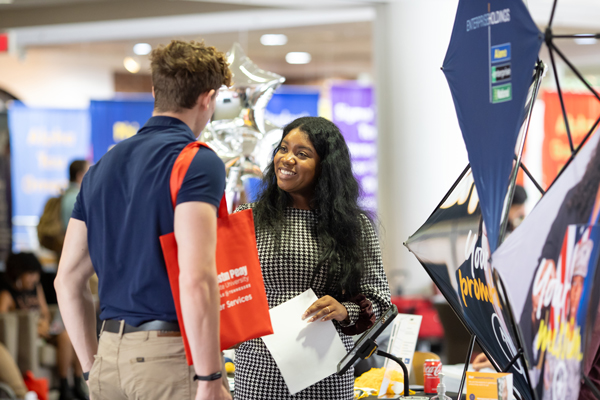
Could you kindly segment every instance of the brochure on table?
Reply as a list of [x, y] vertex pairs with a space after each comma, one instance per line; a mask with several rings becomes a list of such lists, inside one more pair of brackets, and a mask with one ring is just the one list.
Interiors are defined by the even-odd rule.
[[468, 399], [495, 400], [511, 400], [513, 397], [513, 377], [512, 373], [495, 373], [473, 372], [468, 372], [466, 382]]
[[[397, 357], [403, 361], [407, 368], [410, 374], [422, 318], [420, 315], [402, 314], [398, 314], [393, 323], [389, 342], [387, 352]], [[395, 371], [402, 375], [402, 368], [396, 362], [386, 358], [384, 365], [385, 372], [381, 387], [379, 391], [379, 398], [397, 398], [397, 395], [401, 394], [403, 390], [403, 382], [392, 381], [392, 372]], [[386, 394], [388, 388], [391, 384], [395, 395], [390, 395]]]

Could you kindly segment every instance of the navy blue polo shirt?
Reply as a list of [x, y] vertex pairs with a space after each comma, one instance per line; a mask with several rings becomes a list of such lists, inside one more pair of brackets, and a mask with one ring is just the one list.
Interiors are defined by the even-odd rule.
[[[175, 118], [159, 116], [152, 117], [136, 135], [118, 144], [105, 154], [85, 175], [71, 218], [84, 221], [87, 227], [89, 252], [95, 270], [99, 278], [99, 294], [101, 310], [100, 319], [124, 319], [128, 324], [136, 326], [151, 320], [176, 321], [177, 317], [159, 239], [161, 235], [174, 231], [174, 212], [170, 195], [170, 175], [176, 158], [186, 145], [196, 140], [190, 128], [183, 122]], [[209, 149], [201, 147], [193, 160], [187, 172], [177, 199], [177, 204], [193, 201], [205, 202], [218, 207], [225, 188], [225, 167], [219, 157]]]

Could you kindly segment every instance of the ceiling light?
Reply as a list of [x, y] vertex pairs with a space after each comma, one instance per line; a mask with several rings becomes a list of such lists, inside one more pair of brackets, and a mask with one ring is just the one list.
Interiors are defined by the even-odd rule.
[[152, 49], [151, 45], [147, 43], [136, 43], [133, 48], [133, 52], [137, 55], [146, 55], [150, 53]]
[[590, 37], [580, 37], [574, 39], [575, 43], [576, 43], [579, 45], [591, 45], [596, 44], [597, 40], [596, 38]]
[[123, 64], [127, 71], [134, 74], [138, 72], [139, 72], [141, 67], [139, 62], [137, 62], [134, 58], [130, 57], [126, 57], [124, 60]]
[[286, 35], [282, 34], [265, 34], [261, 36], [260, 40], [261, 44], [265, 45], [266, 46], [279, 46], [284, 45], [286, 44], [288, 40]]
[[288, 53], [287, 53], [285, 58], [288, 64], [308, 64], [311, 60], [312, 59], [310, 54], [306, 52], [290, 52]]
[[13, 0], [0, 0], [0, 4], [12, 4], [13, 2]]

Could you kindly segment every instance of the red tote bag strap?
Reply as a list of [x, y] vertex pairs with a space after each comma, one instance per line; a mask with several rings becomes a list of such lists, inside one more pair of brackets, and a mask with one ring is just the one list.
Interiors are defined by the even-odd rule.
[[[200, 147], [205, 147], [212, 150], [206, 143], [196, 141], [189, 144], [182, 150], [176, 160], [172, 170], [170, 181], [170, 189], [173, 208], [175, 208], [178, 194], [186, 174], [193, 159], [197, 153]], [[219, 207], [219, 213], [218, 211], [219, 218], [228, 218], [227, 205], [225, 195], [223, 195]]]

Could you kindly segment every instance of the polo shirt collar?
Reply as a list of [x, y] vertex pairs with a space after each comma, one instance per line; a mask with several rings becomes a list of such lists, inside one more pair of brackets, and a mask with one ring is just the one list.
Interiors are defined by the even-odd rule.
[[182, 121], [176, 118], [167, 116], [152, 116], [146, 123], [142, 129], [137, 133], [145, 133], [144, 127], [145, 128], [166, 127], [180, 129], [185, 132], [186, 135], [189, 135], [192, 140], [197, 140], [189, 126]]

